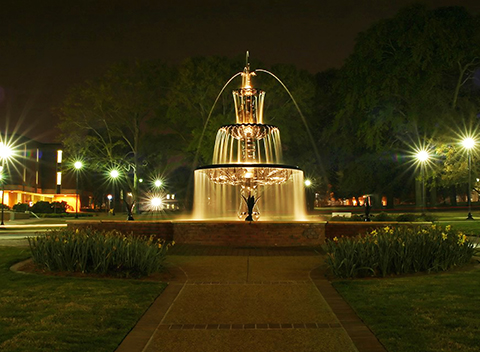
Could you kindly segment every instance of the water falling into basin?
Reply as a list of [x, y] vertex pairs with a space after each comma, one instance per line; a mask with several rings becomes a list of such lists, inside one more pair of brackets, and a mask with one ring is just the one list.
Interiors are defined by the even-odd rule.
[[275, 126], [263, 123], [265, 92], [252, 87], [252, 78], [256, 72], [251, 72], [248, 62], [242, 74], [242, 87], [232, 92], [235, 105], [236, 123], [220, 127], [217, 133], [212, 164], [198, 168], [195, 172], [195, 186], [193, 219], [212, 219], [283, 220], [306, 220], [306, 212], [303, 173], [298, 167], [282, 164], [282, 149], [279, 129]]

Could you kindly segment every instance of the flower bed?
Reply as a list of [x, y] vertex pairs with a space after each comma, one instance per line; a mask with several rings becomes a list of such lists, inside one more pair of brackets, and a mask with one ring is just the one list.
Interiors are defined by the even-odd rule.
[[89, 229], [74, 230], [64, 229], [51, 231], [44, 236], [30, 237], [28, 240], [34, 263], [40, 268], [52, 271], [63, 271], [89, 273], [105, 274], [126, 277], [136, 277], [147, 276], [164, 269], [163, 264], [168, 248], [175, 243], [169, 243], [149, 237], [141, 237], [123, 234], [117, 231], [101, 231]]
[[444, 228], [438, 225], [433, 225], [429, 227], [385, 227], [373, 230], [363, 236], [339, 238], [336, 237], [332, 240], [326, 240], [325, 249], [327, 253], [326, 263], [336, 277], [349, 278], [368, 276], [385, 276], [393, 274], [400, 274], [420, 272], [445, 271], [452, 267], [468, 263], [472, 258], [474, 251], [474, 247], [462, 232], [453, 231], [449, 225]]

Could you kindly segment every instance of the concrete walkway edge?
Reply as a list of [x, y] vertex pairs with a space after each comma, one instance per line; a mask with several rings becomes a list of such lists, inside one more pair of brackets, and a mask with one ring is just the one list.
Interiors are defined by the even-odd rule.
[[320, 293], [330, 307], [358, 350], [360, 352], [388, 352], [375, 336], [371, 330], [367, 327], [350, 306], [323, 275], [323, 273], [317, 268], [310, 273], [310, 277]]
[[116, 350], [118, 352], [140, 352], [144, 350], [160, 324], [162, 320], [183, 288], [185, 284], [177, 283], [169, 283], [166, 289], [160, 294], [134, 327], [128, 334]]

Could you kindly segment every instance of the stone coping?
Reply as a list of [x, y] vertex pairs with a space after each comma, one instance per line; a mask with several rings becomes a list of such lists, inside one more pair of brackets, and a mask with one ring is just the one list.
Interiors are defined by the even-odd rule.
[[[136, 220], [132, 221], [124, 220], [108, 219], [92, 220], [66, 220], [66, 224], [76, 224], [99, 223], [126, 223], [130, 224], [141, 223], [164, 223], [179, 224], [192, 223], [199, 224], [203, 223], [208, 224], [213, 223], [221, 223], [244, 224], [250, 225], [265, 224], [278, 224], [282, 225], [297, 224], [323, 224], [330, 223], [327, 221], [310, 220], [292, 221], [281, 221], [283, 220], [273, 221], [268, 220], [262, 221], [254, 221], [252, 222], [232, 220], [192, 220], [188, 219], [172, 220]], [[351, 221], [345, 223], [357, 223], [352, 221]], [[341, 223], [336, 221], [331, 223]]]

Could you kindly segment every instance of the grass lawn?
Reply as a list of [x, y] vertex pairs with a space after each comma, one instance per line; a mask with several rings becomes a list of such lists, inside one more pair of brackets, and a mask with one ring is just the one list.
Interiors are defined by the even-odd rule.
[[469, 271], [459, 271], [448, 273], [381, 279], [338, 281], [334, 282], [334, 286], [349, 303], [385, 346], [389, 352], [425, 352], [434, 351], [469, 352], [480, 351], [480, 268]]
[[458, 221], [450, 220], [443, 220], [437, 221], [437, 223], [443, 226], [450, 225], [452, 225], [452, 228], [456, 230], [461, 231], [468, 235], [480, 236], [480, 217], [478, 221], [456, 220]]
[[118, 345], [153, 301], [165, 288], [167, 284], [131, 280], [51, 277], [36, 275], [24, 275], [11, 272], [8, 268], [13, 264], [29, 257], [29, 250], [24, 248], [0, 247], [0, 351], [101, 351], [114, 351]]

